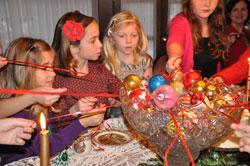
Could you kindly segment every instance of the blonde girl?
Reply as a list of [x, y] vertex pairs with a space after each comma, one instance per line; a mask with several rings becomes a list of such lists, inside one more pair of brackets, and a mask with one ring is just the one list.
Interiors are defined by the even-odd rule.
[[118, 13], [113, 16], [109, 22], [106, 35], [103, 40], [103, 45], [105, 56], [105, 66], [122, 81], [127, 75], [131, 74], [135, 74], [142, 78], [147, 78], [152, 76], [152, 67], [153, 63], [152, 59], [146, 52], [148, 45], [147, 38], [142, 26], [136, 15], [131, 12], [127, 11], [123, 11]]

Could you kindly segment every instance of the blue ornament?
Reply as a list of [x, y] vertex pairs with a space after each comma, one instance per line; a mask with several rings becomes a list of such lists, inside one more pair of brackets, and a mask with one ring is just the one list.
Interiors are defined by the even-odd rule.
[[168, 81], [167, 80], [163, 75], [157, 74], [153, 76], [149, 79], [149, 86], [148, 84], [150, 91], [151, 89], [151, 93], [152, 92], [160, 86], [163, 85], [168, 85]]

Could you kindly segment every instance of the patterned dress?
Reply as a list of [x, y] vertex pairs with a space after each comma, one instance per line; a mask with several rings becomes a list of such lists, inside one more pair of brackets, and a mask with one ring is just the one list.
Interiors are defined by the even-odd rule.
[[[57, 75], [55, 79], [54, 86], [56, 88], [61, 88], [63, 87], [68, 88], [68, 92], [70, 93], [91, 94], [106, 93], [104, 94], [119, 94], [119, 90], [122, 85], [121, 81], [114, 75], [106, 69], [106, 67], [102, 64], [94, 63], [90, 63], [89, 61], [89, 73], [85, 76], [77, 76], [73, 77], [67, 76]], [[69, 109], [82, 97], [68, 96], [63, 96], [59, 101], [59, 106], [64, 110], [59, 113], [55, 116], [60, 116], [62, 115], [69, 114]], [[69, 125], [72, 121], [76, 119], [76, 117], [74, 116], [65, 116], [67, 117], [62, 117], [57, 119], [57, 127], [59, 128], [63, 128]], [[109, 102], [108, 97], [103, 96], [105, 97], [97, 97], [98, 99], [97, 105], [104, 104], [109, 106]]]
[[[131, 74], [134, 74], [140, 77], [141, 78], [145, 77], [148, 73], [148, 69], [153, 67], [153, 61], [151, 57], [147, 54], [144, 55], [141, 62], [137, 64], [128, 64], [122, 61], [117, 58], [117, 64], [119, 64], [119, 71], [116, 75], [116, 73], [112, 64], [113, 63], [108, 62], [104, 62], [106, 67], [110, 71], [115, 75], [122, 81], [127, 76]], [[122, 115], [122, 110], [120, 106], [116, 107], [112, 107], [107, 110], [106, 118], [114, 118], [118, 117]], [[110, 102], [110, 103], [114, 104], [117, 102], [111, 99]]]
[[141, 63], [135, 64], [136, 65], [130, 64], [128, 64], [122, 61], [117, 58], [117, 64], [119, 64], [120, 72], [119, 70], [118, 74], [115, 73], [113, 65], [109, 62], [105, 62], [105, 66], [106, 66], [108, 70], [118, 77], [121, 81], [127, 76], [131, 74], [135, 74], [139, 76], [141, 78], [143, 78], [145, 74], [146, 73], [148, 68], [152, 68], [153, 66], [153, 61], [151, 57], [147, 54], [144, 56], [143, 57]]

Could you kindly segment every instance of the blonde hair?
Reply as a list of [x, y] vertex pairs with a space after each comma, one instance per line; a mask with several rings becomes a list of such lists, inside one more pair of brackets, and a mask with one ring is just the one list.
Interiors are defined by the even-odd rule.
[[[37, 64], [41, 64], [42, 62], [42, 52], [47, 51], [54, 51], [52, 47], [50, 47], [46, 42], [42, 41], [44, 40], [21, 37], [11, 42], [8, 47], [6, 51], [3, 55], [6, 59], [12, 60], [30, 63]], [[35, 72], [37, 68], [36, 67], [23, 64], [9, 62], [8, 64], [1, 69], [0, 76], [0, 88], [17, 89], [24, 89], [29, 90], [38, 87], [38, 85], [34, 76]], [[46, 107], [39, 104], [34, 104], [32, 108], [33, 115], [36, 115], [42, 111], [44, 111]], [[13, 97], [15, 95], [7, 94], [0, 94], [1, 99]]]
[[[113, 16], [110, 21], [107, 30], [106, 35], [103, 40], [103, 46], [105, 57], [105, 62], [109, 62], [113, 65], [116, 75], [119, 71], [119, 67], [116, 60], [118, 55], [117, 53], [117, 49], [110, 39], [113, 35], [115, 31], [122, 27], [130, 25], [134, 25], [136, 30], [137, 30], [139, 37], [138, 45], [134, 51], [134, 55], [144, 56], [146, 56], [146, 51], [148, 47], [148, 43], [146, 35], [140, 22], [136, 16], [136, 15], [131, 12], [127, 11], [122, 11]], [[136, 56], [134, 62], [137, 63], [138, 59]]]

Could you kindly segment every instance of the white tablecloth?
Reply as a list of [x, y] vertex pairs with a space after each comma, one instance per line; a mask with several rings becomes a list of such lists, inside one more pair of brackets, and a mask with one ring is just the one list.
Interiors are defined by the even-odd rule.
[[[75, 153], [72, 149], [72, 147], [66, 149], [56, 157], [51, 160], [51, 165], [80, 166], [136, 166], [140, 163], [147, 162], [148, 159], [157, 157], [156, 153], [151, 145], [147, 148], [140, 143], [140, 139], [134, 139], [127, 144], [119, 146], [102, 146], [104, 149], [104, 151], [98, 150], [98, 148], [93, 145], [92, 151], [88, 154], [83, 155]], [[40, 161], [39, 157], [35, 156], [28, 158], [24, 159], [8, 164], [8, 166], [17, 166], [15, 165], [22, 166], [40, 166]], [[123, 119], [119, 118], [115, 118], [117, 119], [107, 120], [108, 124], [113, 128], [121, 128], [126, 129], [124, 122], [123, 124]], [[61, 158], [62, 153], [68, 153], [68, 160], [64, 162]]]

